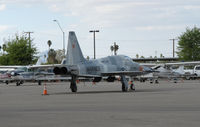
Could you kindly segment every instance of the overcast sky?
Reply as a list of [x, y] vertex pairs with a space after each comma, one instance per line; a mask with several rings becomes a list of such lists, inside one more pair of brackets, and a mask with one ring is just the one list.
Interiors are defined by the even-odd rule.
[[[17, 33], [21, 34], [21, 33], [29, 31], [34, 32], [30, 37], [34, 38], [34, 43], [40, 53], [48, 49], [47, 41], [52, 40], [52, 48], [57, 49], [62, 49], [62, 33], [57, 24], [52, 20], [57, 19], [65, 32], [66, 44], [67, 47], [68, 33], [70, 31], [75, 31], [82, 49], [84, 56], [88, 56], [93, 57], [93, 35], [88, 30], [98, 29], [100, 32], [96, 34], [96, 53], [98, 58], [111, 55], [110, 47], [115, 41], [119, 46], [118, 54], [122, 54], [134, 57], [138, 54], [146, 57], [158, 55], [159, 57], [161, 53], [166, 57], [172, 57], [172, 42], [168, 39], [176, 38], [185, 31], [187, 27], [192, 28], [195, 26], [200, 27], [200, 0], [170, 0], [166, 1], [162, 0], [0, 0], [0, 46], [5, 42], [3, 40], [13, 36]], [[177, 40], [176, 45], [177, 47]]]

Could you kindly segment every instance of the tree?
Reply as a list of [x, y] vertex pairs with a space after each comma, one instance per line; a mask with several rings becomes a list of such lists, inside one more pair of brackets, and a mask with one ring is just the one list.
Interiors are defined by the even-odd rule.
[[139, 58], [139, 54], [136, 54], [136, 58], [138, 59]]
[[113, 46], [112, 44], [110, 48], [112, 53], [114, 50], [114, 55], [117, 55], [117, 51], [119, 48], [118, 44], [117, 46], [115, 41]]
[[161, 52], [160, 57], [160, 58], [164, 58], [163, 54]]
[[61, 63], [64, 58], [65, 58], [64, 51], [64, 50], [59, 49], [57, 50], [56, 51], [56, 60], [59, 62], [57, 63]]
[[178, 37], [179, 41], [178, 42], [178, 53], [177, 51], [178, 57], [182, 60], [188, 61], [195, 60], [199, 60], [200, 58], [200, 28], [195, 27], [191, 29], [190, 28], [186, 28], [186, 32], [185, 32]]
[[51, 40], [48, 40], [47, 43], [49, 47], [49, 51], [50, 49], [50, 47], [52, 44]]
[[115, 51], [114, 50], [114, 46], [112, 44], [110, 48], [111, 52]]
[[9, 65], [9, 60], [7, 54], [2, 54], [4, 55], [0, 56], [0, 65]]
[[2, 51], [2, 46], [0, 44], [0, 57], [2, 54], [1, 49]]
[[56, 51], [54, 49], [50, 49], [48, 53], [48, 59], [47, 57], [48, 64], [57, 64], [58, 62], [58, 60], [56, 60]]
[[5, 52], [7, 47], [6, 48], [6, 44], [3, 44], [3, 48], [2, 46], [3, 50], [3, 55], [4, 53]]
[[[15, 35], [15, 38], [6, 40], [5, 41], [3, 45], [3, 51], [6, 51], [7, 53], [2, 55], [0, 59], [0, 64], [5, 65], [25, 65], [34, 64], [36, 62], [36, 58], [37, 50], [31, 42], [31, 45], [32, 45], [30, 49], [29, 45], [29, 39], [27, 39], [24, 35], [20, 36], [19, 35]], [[34, 40], [30, 40], [32, 42]]]

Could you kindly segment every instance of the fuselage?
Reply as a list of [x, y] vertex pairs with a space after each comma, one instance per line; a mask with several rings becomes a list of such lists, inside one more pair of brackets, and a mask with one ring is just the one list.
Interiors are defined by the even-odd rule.
[[79, 75], [99, 75], [100, 77], [101, 73], [104, 73], [110, 72], [123, 71], [139, 71], [141, 70], [141, 66], [137, 63], [132, 61], [133, 60], [129, 57], [121, 55], [117, 55], [119, 56], [110, 56], [99, 59], [93, 60], [87, 60], [83, 62], [78, 64], [77, 66], [79, 71]]

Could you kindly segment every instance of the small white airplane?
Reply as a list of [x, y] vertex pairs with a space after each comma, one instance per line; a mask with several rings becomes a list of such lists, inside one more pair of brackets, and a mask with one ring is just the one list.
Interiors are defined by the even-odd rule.
[[[68, 45], [66, 59], [66, 61], [59, 65], [32, 66], [32, 68], [52, 67], [53, 68], [53, 72], [57, 75], [67, 75], [71, 77], [71, 81], [70, 86], [72, 92], [77, 92], [77, 87], [76, 80], [80, 77], [88, 78], [92, 78], [94, 83], [95, 82], [100, 82], [105, 77], [108, 82], [112, 82], [115, 80], [115, 76], [120, 76], [122, 85], [122, 91], [126, 92], [127, 90], [128, 92], [128, 81], [126, 77], [127, 76], [131, 77], [131, 79], [135, 76], [144, 74], [152, 72], [152, 69], [144, 66], [141, 66], [137, 63], [132, 61], [130, 57], [122, 55], [103, 57], [105, 58], [91, 60], [87, 60], [84, 58], [77, 39], [74, 31], [71, 32], [69, 32]], [[135, 91], [135, 88], [133, 84], [132, 83], [130, 88]]]
[[29, 65], [27, 66], [0, 66], [1, 69], [5, 68], [7, 70], [3, 73], [0, 73], [0, 82], [2, 82], [8, 84], [11, 82], [16, 82], [16, 86], [18, 86], [24, 83], [25, 82], [36, 82], [37, 80], [39, 86], [40, 84], [41, 86], [41, 81], [45, 81], [50, 79], [47, 78], [53, 78], [51, 77], [55, 78], [53, 72], [49, 72], [47, 68], [45, 69], [47, 70], [34, 70], [30, 69], [31, 64], [29, 67]]
[[11, 78], [11, 74], [8, 72], [13, 71], [19, 67], [20, 66], [0, 66], [0, 82], [2, 82], [8, 84], [12, 79]]
[[[193, 66], [196, 65], [200, 64], [200, 61], [193, 61], [189, 62], [183, 62], [169, 63], [165, 63], [161, 64], [151, 67], [155, 72], [152, 73], [151, 77], [147, 77], [153, 79], [158, 83], [158, 78], [164, 78], [173, 79], [176, 84], [178, 78], [185, 78], [195, 76], [192, 74], [186, 73], [184, 69], [184, 66], [193, 65]], [[175, 66], [179, 68], [175, 69], [172, 69], [174, 68], [171, 68]], [[152, 84], [152, 79], [151, 82]]]
[[49, 81], [51, 79], [52, 82], [54, 78], [54, 80], [55, 82], [54, 75], [55, 77], [54, 73], [46, 71], [42, 71], [36, 70], [37, 71], [31, 70], [28, 69], [27, 71], [21, 72], [11, 76], [12, 81], [15, 81], [17, 86], [18, 86], [24, 83], [25, 82], [38, 82], [38, 85], [41, 85], [41, 81]]
[[19, 67], [21, 66], [0, 66], [0, 72], [5, 72], [14, 70], [18, 68]]

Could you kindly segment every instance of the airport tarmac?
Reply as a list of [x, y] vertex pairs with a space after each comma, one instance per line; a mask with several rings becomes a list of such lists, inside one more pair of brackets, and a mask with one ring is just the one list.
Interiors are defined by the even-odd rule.
[[46, 127], [101, 127], [190, 127], [200, 127], [200, 80], [194, 81], [187, 81], [176, 83], [166, 81], [162, 81], [158, 84], [151, 84], [148, 82], [142, 83], [136, 82], [136, 92], [121, 92], [121, 83], [119, 82], [112, 83], [102, 82], [94, 85], [91, 83], [78, 83], [78, 93], [71, 93], [69, 87], [69, 83], [62, 82], [54, 83], [48, 83], [47, 86], [48, 95], [42, 95], [43, 90], [43, 86], [38, 86], [37, 83], [26, 83], [21, 86], [17, 86], [13, 83], [8, 85], [0, 84], [0, 127], [35, 127], [39, 126]]

